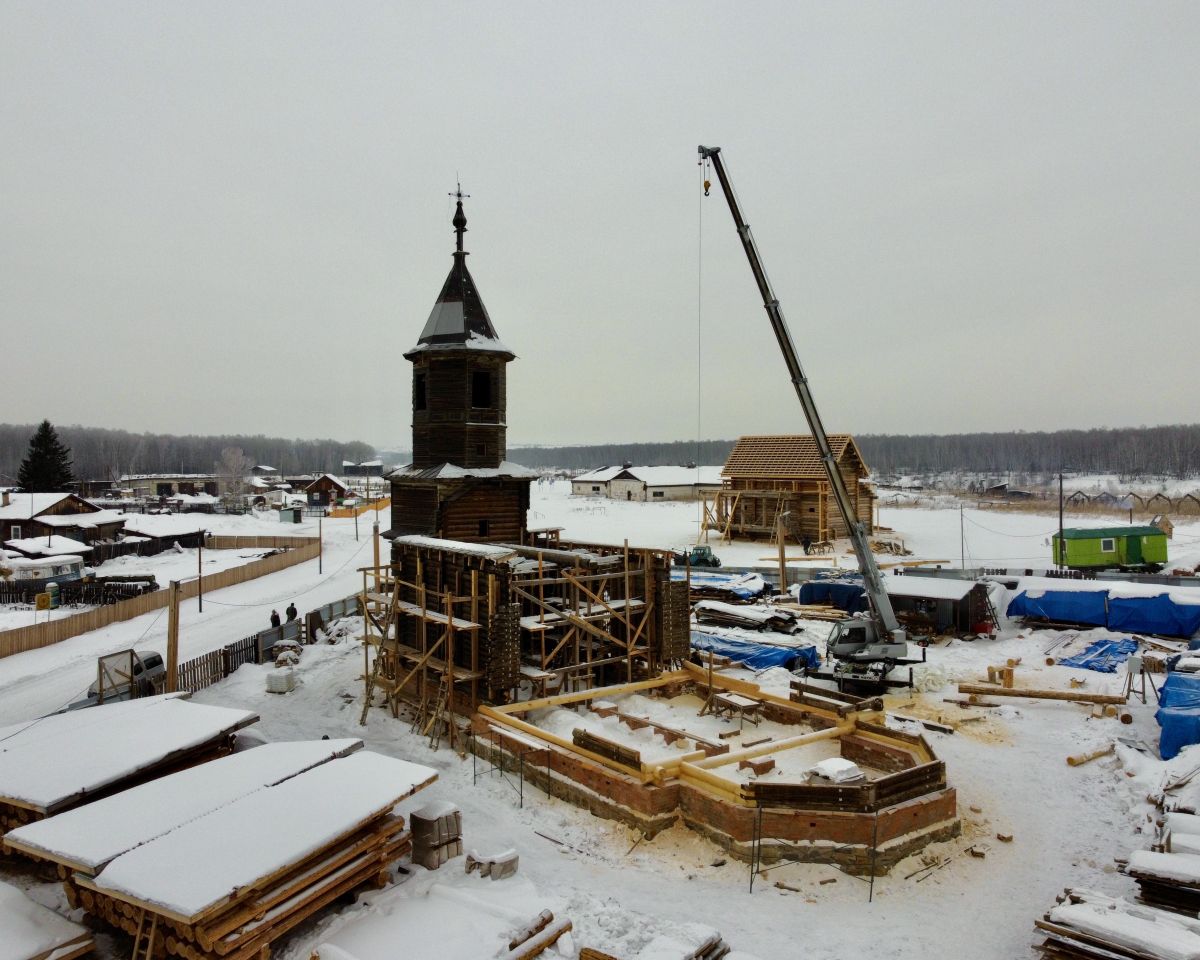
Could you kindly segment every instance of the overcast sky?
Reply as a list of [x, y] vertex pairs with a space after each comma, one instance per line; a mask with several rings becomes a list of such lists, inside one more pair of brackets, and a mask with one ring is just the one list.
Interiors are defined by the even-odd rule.
[[415, 342], [451, 263], [450, 191], [460, 175], [467, 200], [469, 263], [499, 334], [518, 355], [509, 375], [509, 445], [666, 440], [806, 429], [719, 189], [701, 203], [696, 144], [721, 145], [830, 431], [919, 433], [1129, 425], [1200, 421], [1200, 3], [1175, 3], [479, 3], [19, 3], [0, 1], [0, 422], [36, 420], [183, 433], [233, 432], [352, 439], [408, 449], [410, 370], [401, 353]]

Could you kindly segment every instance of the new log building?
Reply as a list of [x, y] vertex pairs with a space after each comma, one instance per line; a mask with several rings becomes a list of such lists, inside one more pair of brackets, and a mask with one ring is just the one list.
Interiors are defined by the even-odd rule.
[[[741, 436], [722, 469], [723, 487], [706, 507], [706, 525], [728, 539], [735, 537], [775, 537], [781, 520], [788, 540], [820, 542], [848, 536], [848, 531], [838, 509], [814, 439], [809, 435]], [[845, 481], [858, 518], [865, 523], [868, 534], [872, 531], [875, 493], [868, 479], [870, 473], [853, 438], [847, 434], [832, 434], [829, 440], [836, 463]]]

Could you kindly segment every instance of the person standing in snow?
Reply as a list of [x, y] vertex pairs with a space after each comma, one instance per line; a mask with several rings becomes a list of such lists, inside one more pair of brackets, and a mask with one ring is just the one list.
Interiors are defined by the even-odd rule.
[[271, 628], [278, 628], [281, 622], [279, 614], [276, 610], [272, 610], [270, 617]]
[[285, 612], [288, 623], [297, 619], [298, 612], [293, 602], [290, 602]]

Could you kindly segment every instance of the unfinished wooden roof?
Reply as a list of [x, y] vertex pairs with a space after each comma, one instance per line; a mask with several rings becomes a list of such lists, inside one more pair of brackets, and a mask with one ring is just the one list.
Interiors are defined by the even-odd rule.
[[[723, 476], [771, 479], [825, 479], [825, 474], [814, 438], [810, 435], [762, 435], [739, 437], [721, 472]], [[828, 437], [835, 458], [840, 462], [850, 457], [856, 462], [859, 475], [864, 476], [869, 472], [852, 437], [847, 434], [833, 434]]]

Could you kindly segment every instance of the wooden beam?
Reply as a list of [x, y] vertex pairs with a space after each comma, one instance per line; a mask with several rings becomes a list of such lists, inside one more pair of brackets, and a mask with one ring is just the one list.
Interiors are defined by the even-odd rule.
[[958, 683], [958, 693], [981, 694], [1002, 697], [1018, 697], [1078, 702], [1097, 704], [1124, 704], [1128, 701], [1125, 695], [1090, 693], [1084, 691], [1027, 689], [998, 687], [984, 684], [966, 683]]

